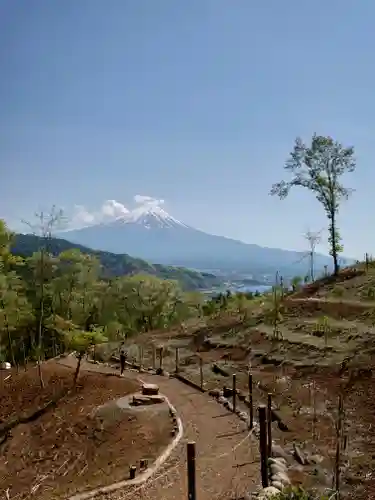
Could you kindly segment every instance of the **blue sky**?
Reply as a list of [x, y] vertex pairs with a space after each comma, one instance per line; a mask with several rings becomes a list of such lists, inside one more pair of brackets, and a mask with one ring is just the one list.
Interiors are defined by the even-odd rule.
[[357, 191], [343, 207], [339, 220], [347, 256], [362, 256], [365, 251], [375, 251], [375, 234], [371, 225], [375, 170], [373, 164], [375, 128], [374, 2], [338, 0], [308, 2], [271, 0], [187, 0], [0, 0], [0, 215], [15, 227], [20, 218], [31, 219], [34, 212], [57, 204], [71, 214], [75, 204], [95, 212], [108, 199], [131, 207], [135, 194], [165, 199], [165, 207], [173, 216], [203, 230], [268, 246], [305, 249], [304, 232], [308, 229], [319, 230], [327, 225], [323, 211], [311, 194], [298, 190], [286, 202], [267, 196], [272, 183], [283, 178], [283, 166], [297, 134], [308, 140], [315, 131], [356, 147], [357, 170], [346, 182]]

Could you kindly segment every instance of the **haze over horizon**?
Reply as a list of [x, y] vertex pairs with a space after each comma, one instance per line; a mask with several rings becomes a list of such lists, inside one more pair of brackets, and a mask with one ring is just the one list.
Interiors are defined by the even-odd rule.
[[[372, 57], [375, 33], [372, 27], [375, 6], [369, 2], [359, 4], [349, 0], [315, 1], [313, 10], [294, 0], [284, 3], [273, 0], [257, 4], [244, 0], [229, 4], [226, 0], [157, 0], [113, 0], [105, 4], [100, 0], [53, 2], [46, 0], [0, 0], [0, 169], [0, 216], [13, 228], [26, 230], [18, 221], [31, 218], [36, 209], [47, 209], [53, 204], [64, 209], [72, 223], [97, 222], [98, 216], [113, 217], [142, 203], [157, 203], [178, 220], [204, 231], [264, 246], [300, 250], [308, 248], [302, 234], [308, 230], [318, 231], [327, 225], [325, 214], [313, 195], [298, 189], [285, 202], [268, 196], [272, 184], [284, 177], [283, 167], [297, 135], [308, 141], [314, 132], [328, 135], [356, 149], [357, 171], [346, 178], [346, 185], [357, 190], [340, 210], [339, 225], [343, 239], [345, 256], [360, 258], [375, 247], [368, 206], [373, 194], [375, 172], [372, 166], [375, 98], [373, 92], [375, 73]], [[328, 254], [325, 240], [317, 250]]]

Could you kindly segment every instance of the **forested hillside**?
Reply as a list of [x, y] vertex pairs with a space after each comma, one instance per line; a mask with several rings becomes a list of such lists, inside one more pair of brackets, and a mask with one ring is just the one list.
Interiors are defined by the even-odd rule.
[[[108, 252], [96, 251], [80, 245], [72, 243], [64, 239], [56, 238], [49, 238], [48, 243], [48, 250], [52, 255], [57, 256], [62, 252], [76, 248], [82, 253], [89, 255], [95, 256], [101, 265], [101, 276], [109, 278], [142, 273], [153, 275], [163, 279], [168, 279], [177, 280], [184, 290], [192, 290], [209, 288], [218, 281], [214, 275], [207, 273], [201, 273], [184, 268], [168, 266], [157, 264], [152, 264], [144, 260], [132, 257], [126, 254], [116, 254]], [[12, 253], [23, 258], [28, 258], [41, 247], [42, 241], [41, 237], [29, 234], [17, 234], [14, 238], [11, 248]]]
[[[118, 256], [102, 253], [85, 253], [86, 249], [70, 248], [70, 244], [63, 240], [25, 236], [14, 237], [8, 230], [4, 222], [0, 220], [0, 358], [21, 364], [27, 359], [39, 359], [52, 356], [64, 350], [69, 343], [75, 349], [109, 339], [118, 340], [138, 332], [166, 327], [182, 321], [196, 314], [203, 304], [203, 296], [195, 292], [184, 292], [176, 281], [162, 279], [143, 272], [148, 270], [168, 277], [168, 269], [158, 266], [154, 267], [142, 261], [125, 256]], [[138, 271], [145, 273], [122, 276], [108, 276], [115, 274], [133, 273]], [[104, 276], [101, 266], [103, 262], [107, 264]], [[178, 275], [186, 270], [170, 270]]]

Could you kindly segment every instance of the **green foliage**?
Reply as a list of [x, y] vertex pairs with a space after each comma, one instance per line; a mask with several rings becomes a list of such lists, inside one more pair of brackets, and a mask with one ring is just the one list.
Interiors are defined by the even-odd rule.
[[336, 297], [340, 298], [343, 297], [345, 291], [343, 287], [337, 286], [335, 286], [332, 290], [332, 294]]
[[278, 341], [281, 336], [280, 328], [280, 324], [283, 320], [283, 315], [284, 309], [283, 302], [284, 292], [283, 288], [279, 285], [274, 285], [271, 292], [265, 295], [264, 308], [264, 319], [266, 324], [272, 325], [273, 329], [273, 339]]
[[[48, 358], [72, 348], [82, 356], [90, 346], [106, 340], [121, 341], [128, 336], [155, 329], [162, 329], [189, 319], [203, 315], [204, 298], [199, 292], [184, 292], [177, 281], [162, 279], [148, 273], [109, 278], [103, 275], [101, 262], [95, 254], [81, 252], [79, 248], [62, 248], [60, 253], [53, 251], [55, 239], [48, 237], [36, 239], [32, 236], [32, 241], [41, 243], [34, 253], [25, 252], [16, 258], [11, 254], [12, 235], [1, 220], [0, 227], [0, 357], [17, 364], [32, 360]], [[225, 301], [232, 300], [226, 296], [220, 307], [225, 308]]]
[[373, 285], [362, 291], [362, 296], [364, 299], [375, 300], [375, 287], [374, 289]]
[[331, 326], [329, 322], [329, 317], [325, 316], [320, 316], [322, 317], [319, 317], [316, 323], [316, 331], [324, 336], [325, 348], [327, 348], [328, 342], [328, 336], [330, 335], [331, 331]]
[[292, 278], [291, 283], [291, 284], [293, 291], [294, 292], [300, 289], [302, 285], [303, 279], [301, 276], [296, 276]]
[[340, 178], [346, 173], [355, 171], [354, 147], [345, 147], [331, 138], [314, 134], [310, 146], [305, 145], [300, 138], [296, 139], [294, 147], [284, 168], [288, 172], [292, 174], [292, 179], [288, 181], [282, 181], [273, 185], [270, 195], [278, 195], [282, 199], [287, 197], [291, 188], [300, 187], [307, 189], [314, 194], [316, 198], [323, 207], [329, 221], [329, 242], [334, 262], [334, 273], [337, 274], [339, 269], [338, 262], [338, 256], [342, 249], [340, 242], [341, 238], [337, 226], [337, 216], [341, 201], [348, 198], [352, 190], [344, 187], [340, 182]]
[[201, 308], [203, 316], [210, 317], [215, 319], [222, 314], [228, 314], [239, 315], [243, 321], [247, 321], [252, 314], [254, 309], [258, 304], [259, 293], [247, 292], [232, 292], [228, 289], [225, 293], [221, 292], [211, 298], [204, 303]]
[[102, 328], [96, 328], [91, 331], [73, 330], [65, 332], [65, 338], [67, 349], [75, 351], [80, 355], [86, 354], [89, 348], [108, 341], [107, 337], [104, 334]]
[[[95, 251], [80, 245], [76, 245], [66, 240], [57, 238], [50, 238], [48, 245], [48, 252], [55, 257], [67, 251], [78, 250], [83, 254], [95, 257], [100, 266], [101, 277], [105, 279], [110, 279], [127, 275], [142, 274], [149, 274], [163, 279], [176, 280], [184, 290], [190, 290], [207, 289], [218, 282], [217, 278], [213, 275], [209, 273], [201, 273], [181, 267], [164, 266], [159, 264], [151, 264], [141, 259], [131, 257], [126, 254], [114, 254], [109, 252]], [[16, 234], [12, 243], [11, 247], [13, 255], [18, 255], [25, 259], [31, 256], [42, 247], [43, 240], [40, 236], [27, 234]]]
[[315, 494], [307, 492], [302, 487], [298, 486], [296, 487], [289, 487], [284, 489], [280, 492], [270, 498], [270, 500], [329, 500], [329, 498], [335, 499], [335, 496], [321, 495], [317, 496]]

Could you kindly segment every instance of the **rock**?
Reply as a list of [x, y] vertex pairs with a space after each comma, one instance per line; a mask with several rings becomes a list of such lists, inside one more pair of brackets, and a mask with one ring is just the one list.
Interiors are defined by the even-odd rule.
[[308, 457], [308, 461], [313, 464], [319, 464], [324, 461], [324, 457], [321, 455], [315, 454], [317, 455], [312, 455]]
[[271, 481], [274, 482], [280, 482], [284, 485], [289, 485], [291, 484], [290, 480], [288, 476], [285, 472], [279, 472], [271, 476]]
[[308, 463], [307, 457], [305, 455], [299, 447], [294, 443], [293, 446], [293, 455], [297, 462], [298, 462], [302, 465], [307, 465]]
[[271, 497], [280, 493], [280, 490], [273, 486], [268, 486], [268, 487], [261, 489], [258, 496], [258, 500], [265, 500], [273, 498]]
[[229, 404], [225, 405], [225, 406], [229, 411], [233, 412], [233, 405], [232, 403], [228, 401], [227, 403]]
[[247, 413], [242, 411], [239, 414], [239, 418], [244, 421], [248, 421], [249, 417]]
[[164, 397], [157, 395], [145, 396], [147, 395], [134, 395], [132, 400], [130, 404], [133, 406], [143, 406], [163, 403], [164, 401]]
[[222, 392], [218, 389], [213, 389], [209, 391], [209, 394], [211, 397], [218, 398], [221, 396], [220, 392]]
[[142, 387], [142, 394], [145, 395], [158, 395], [159, 393], [159, 389], [158, 385], [154, 384], [143, 384]]
[[268, 461], [270, 465], [273, 464], [281, 464], [287, 467], [287, 462], [284, 458], [280, 457], [276, 457], [278, 458], [269, 458]]
[[290, 457], [286, 451], [280, 446], [275, 444], [273, 444], [271, 453], [272, 457], [276, 458], [280, 458], [278, 457], [284, 458], [288, 463], [288, 461], [290, 458]]
[[270, 465], [270, 469], [273, 476], [274, 475], [280, 473], [286, 473], [286, 467], [284, 464], [276, 463], [275, 463]]
[[277, 481], [273, 481], [275, 482], [272, 482], [272, 486], [276, 488], [281, 491], [282, 489], [283, 491], [284, 486], [281, 482]]

